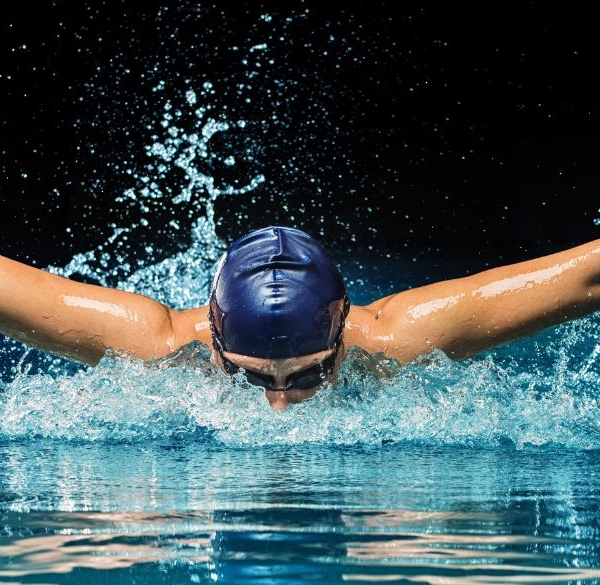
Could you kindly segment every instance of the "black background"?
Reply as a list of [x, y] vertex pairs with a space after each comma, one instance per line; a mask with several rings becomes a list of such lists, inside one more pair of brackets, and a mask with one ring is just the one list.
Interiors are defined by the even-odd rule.
[[[59, 263], [108, 239], [113, 227], [138, 222], [140, 209], [114, 200], [134, 184], [129, 170], [146, 165], [145, 149], [162, 115], [165, 97], [177, 102], [189, 87], [199, 90], [207, 80], [213, 84], [212, 105], [230, 120], [246, 119], [245, 130], [219, 135], [213, 143], [216, 154], [236, 154], [233, 168], [208, 159], [206, 171], [221, 184], [241, 185], [260, 172], [267, 180], [251, 194], [217, 200], [218, 234], [227, 241], [267, 222], [295, 225], [321, 237], [330, 246], [431, 259], [459, 257], [472, 269], [527, 257], [598, 237], [599, 199], [600, 90], [597, 83], [599, 31], [591, 9], [573, 2], [552, 7], [541, 1], [505, 3], [414, 3], [349, 1], [336, 8], [328, 2], [43, 2], [36, 4], [10, 1], [3, 5], [0, 80], [2, 95], [0, 117], [0, 253], [40, 265]], [[153, 203], [150, 225], [138, 229], [127, 253], [138, 256], [149, 241], [165, 255], [184, 245], [198, 208], [169, 205], [164, 200]], [[167, 87], [162, 93], [152, 90], [161, 82]], [[172, 176], [172, 189], [182, 177]], [[167, 226], [175, 218], [178, 230]]]

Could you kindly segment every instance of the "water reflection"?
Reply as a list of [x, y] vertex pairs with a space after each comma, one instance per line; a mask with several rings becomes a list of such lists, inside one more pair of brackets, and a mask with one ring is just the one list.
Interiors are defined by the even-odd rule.
[[[570, 559], [564, 551], [578, 542], [528, 534], [513, 534], [505, 519], [485, 514], [383, 511], [341, 513], [335, 510], [273, 508], [249, 510], [225, 510], [177, 514], [30, 513], [27, 533], [7, 535], [6, 528], [18, 520], [10, 514], [4, 514], [5, 533], [1, 540], [0, 553], [5, 563], [0, 570], [0, 582], [22, 579], [27, 582], [70, 582], [69, 574], [87, 574], [93, 581], [94, 571], [109, 571], [116, 583], [134, 578], [143, 580], [151, 568], [172, 578], [196, 575], [203, 582], [239, 583], [246, 582], [276, 583], [399, 580], [453, 583], [530, 582], [543, 583], [600, 578], [598, 569], [578, 566], [577, 558]], [[496, 521], [504, 528], [496, 533]]]
[[67, 445], [56, 442], [16, 443], [0, 445], [0, 526], [0, 582], [90, 582], [109, 571], [111, 582], [152, 582], [158, 571], [172, 582], [185, 578], [185, 582], [264, 583], [386, 581], [463, 583], [522, 582], [550, 583], [600, 579], [600, 529], [597, 508], [600, 468], [592, 453], [409, 448], [390, 445], [379, 448], [276, 447], [260, 449], [233, 449], [204, 440], [195, 444], [115, 445]]

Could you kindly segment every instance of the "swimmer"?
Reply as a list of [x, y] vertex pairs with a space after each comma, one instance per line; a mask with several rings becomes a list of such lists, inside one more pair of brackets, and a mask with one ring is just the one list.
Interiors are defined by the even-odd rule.
[[457, 360], [600, 310], [600, 239], [528, 261], [490, 269], [476, 274], [401, 291], [363, 306], [350, 305], [341, 273], [316, 240], [304, 232], [294, 228], [273, 226], [251, 232], [234, 242], [219, 261], [206, 307], [175, 311], [143, 295], [77, 282], [0, 256], [0, 332], [52, 354], [93, 365], [110, 349], [144, 360], [160, 359], [196, 339], [212, 349], [212, 359], [227, 375], [242, 371], [250, 383], [262, 387], [270, 406], [277, 409], [311, 398], [325, 382], [333, 382], [348, 348], [354, 346], [404, 362], [438, 349]]

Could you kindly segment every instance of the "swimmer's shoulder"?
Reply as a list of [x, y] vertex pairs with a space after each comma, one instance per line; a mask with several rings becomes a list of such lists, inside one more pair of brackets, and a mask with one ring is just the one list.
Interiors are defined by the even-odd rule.
[[352, 305], [347, 318], [345, 338], [346, 347], [358, 346], [370, 353], [381, 353], [400, 362], [408, 362], [420, 356], [430, 353], [440, 340], [438, 329], [443, 319], [434, 318], [434, 312], [416, 317], [415, 308], [436, 298], [434, 287], [428, 285], [422, 287], [407, 289], [382, 298], [364, 306]]

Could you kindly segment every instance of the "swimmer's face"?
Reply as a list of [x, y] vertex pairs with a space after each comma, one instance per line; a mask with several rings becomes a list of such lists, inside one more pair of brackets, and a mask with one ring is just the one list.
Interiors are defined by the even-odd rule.
[[247, 378], [252, 384], [265, 388], [265, 395], [271, 407], [277, 410], [283, 409], [291, 404], [298, 403], [313, 397], [322, 385], [333, 380], [337, 374], [343, 351], [343, 343], [338, 347], [307, 355], [280, 359], [267, 359], [231, 353], [226, 351], [220, 352], [213, 348], [213, 359], [225, 372], [232, 373], [242, 367]]

